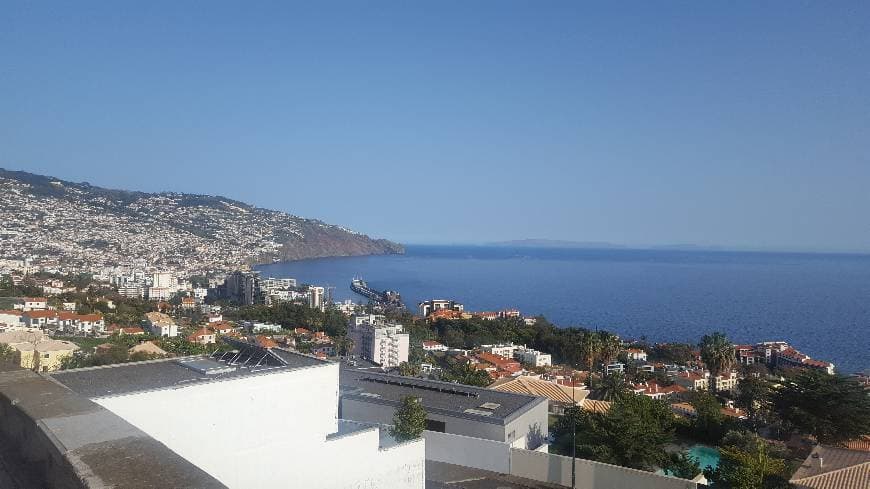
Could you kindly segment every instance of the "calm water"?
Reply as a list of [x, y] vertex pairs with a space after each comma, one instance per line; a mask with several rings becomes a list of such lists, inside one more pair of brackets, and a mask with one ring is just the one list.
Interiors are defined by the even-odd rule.
[[398, 290], [409, 306], [428, 298], [455, 298], [472, 311], [518, 308], [526, 315], [542, 314], [558, 325], [580, 325], [611, 330], [625, 337], [638, 338], [645, 335], [650, 341], [698, 341], [703, 333], [721, 329], [735, 342], [784, 340], [813, 357], [834, 362], [841, 371], [852, 372], [870, 368], [868, 337], [870, 330], [870, 255], [847, 255], [679, 251], [554, 249], [452, 246], [408, 246], [407, 255], [320, 259], [260, 266], [264, 276], [295, 277], [301, 282], [335, 286], [335, 299], [363, 300], [348, 289], [353, 276], [362, 276], [374, 288]]

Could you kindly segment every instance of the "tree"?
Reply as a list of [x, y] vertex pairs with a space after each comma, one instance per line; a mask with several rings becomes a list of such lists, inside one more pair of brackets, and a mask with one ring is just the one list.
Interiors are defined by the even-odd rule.
[[592, 383], [596, 399], [608, 401], [613, 401], [628, 392], [623, 375], [615, 371], [614, 373], [606, 374], [598, 381]]
[[341, 356], [347, 356], [353, 351], [354, 347], [354, 343], [353, 339], [345, 335], [336, 338], [335, 343], [338, 350], [338, 354]]
[[591, 372], [592, 371], [599, 356], [600, 355], [601, 347], [600, 341], [597, 335], [590, 331], [584, 331], [580, 338], [579, 349], [580, 356], [587, 369]]
[[492, 383], [492, 379], [486, 371], [476, 369], [469, 364], [454, 364], [445, 370], [442, 374], [441, 380], [449, 382], [454, 382], [462, 384], [481, 387], [485, 387]]
[[718, 443], [727, 431], [730, 423], [722, 412], [722, 406], [715, 397], [710, 393], [701, 391], [694, 393], [691, 403], [695, 411], [695, 416], [691, 422], [692, 431], [695, 437], [700, 440], [705, 442], [714, 444]]
[[609, 411], [605, 414], [588, 412], [579, 408], [570, 408], [559, 420], [554, 430], [556, 445], [562, 453], [568, 453], [570, 449], [574, 422], [576, 423], [576, 446], [577, 456], [622, 466], [646, 470], [666, 465], [670, 459], [664, 447], [673, 440], [674, 424], [674, 416], [666, 403], [646, 396], [632, 396], [621, 396], [613, 402]]
[[760, 420], [764, 413], [769, 409], [771, 392], [769, 382], [762, 377], [755, 377], [750, 376], [739, 379], [737, 394], [735, 404], [746, 411], [755, 431], [757, 431]]
[[710, 380], [710, 390], [715, 393], [717, 389], [716, 382], [716, 378], [722, 373], [730, 371], [736, 360], [735, 348], [723, 333], [716, 332], [711, 335], [704, 335], [699, 345], [702, 359], [709, 370], [711, 375]]
[[861, 384], [854, 380], [841, 375], [830, 375], [823, 371], [806, 369], [798, 372], [775, 391], [773, 397], [773, 408], [784, 421], [790, 424], [803, 433], [813, 435], [820, 443], [836, 445], [870, 432], [870, 398]]
[[666, 474], [685, 479], [692, 479], [702, 471], [696, 458], [689, 455], [687, 451], [669, 453], [669, 458], [664, 467]]
[[600, 359], [606, 365], [612, 363], [617, 357], [622, 347], [618, 336], [606, 331], [599, 331], [597, 334]]
[[0, 344], [0, 367], [4, 364], [12, 364], [17, 358], [17, 351], [13, 348], [5, 344]]
[[393, 419], [393, 426], [390, 430], [391, 435], [400, 441], [405, 441], [419, 438], [422, 434], [426, 427], [426, 412], [422, 405], [419, 398], [411, 396], [404, 396], [400, 402], [400, 406], [396, 409]]
[[407, 362], [401, 362], [398, 367], [399, 374], [402, 376], [417, 376], [421, 373], [420, 365], [415, 364]]
[[765, 441], [753, 433], [732, 431], [725, 436], [720, 451], [720, 460], [717, 469], [704, 469], [705, 477], [712, 482], [714, 488], [745, 489], [771, 489], [781, 487], [788, 487], [785, 477], [786, 466], [782, 458], [773, 453]]

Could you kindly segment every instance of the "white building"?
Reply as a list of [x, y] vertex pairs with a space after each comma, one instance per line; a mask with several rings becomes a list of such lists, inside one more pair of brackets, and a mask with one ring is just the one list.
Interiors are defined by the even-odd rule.
[[29, 298], [24, 298], [22, 302], [18, 304], [15, 304], [14, 308], [24, 311], [32, 311], [47, 310], [47, 299], [40, 297], [36, 298], [32, 297], [27, 297]]
[[354, 314], [359, 306], [351, 300], [347, 299], [342, 302], [336, 302], [333, 304], [336, 309], [344, 314], [349, 316]]
[[239, 323], [251, 333], [255, 332], [266, 331], [275, 333], [279, 333], [283, 331], [282, 326], [277, 324], [271, 323], [266, 323], [254, 321], [242, 321]]
[[339, 419], [339, 365], [280, 350], [269, 350], [248, 345], [222, 357], [196, 357], [114, 365], [100, 369], [70, 370], [54, 374], [55, 380], [106, 408], [143, 431], [232, 489], [325, 488], [369, 488], [424, 489], [424, 440], [398, 443], [385, 431], [373, 425]]
[[203, 302], [207, 296], [208, 290], [209, 289], [201, 287], [197, 287], [192, 289], [193, 296], [195, 300], [199, 303]]
[[435, 351], [447, 351], [447, 347], [439, 342], [432, 340], [422, 340], [422, 346], [423, 350], [428, 352]]
[[630, 348], [626, 350], [626, 354], [629, 360], [637, 361], [642, 362], [647, 362], [647, 354], [644, 350], [637, 348]]
[[489, 353], [507, 358], [514, 358], [514, 352], [518, 350], [520, 347], [511, 343], [506, 343], [508, 344], [481, 345], [481, 349], [486, 352]]
[[354, 342], [354, 353], [385, 368], [396, 367], [401, 363], [408, 361], [409, 349], [409, 335], [403, 332], [403, 326], [398, 324], [386, 324], [378, 320], [378, 315], [372, 315], [376, 321], [372, 322], [367, 321], [357, 322], [357, 320], [366, 316], [355, 316], [351, 324], [351, 330], [350, 334]]
[[464, 305], [453, 300], [437, 299], [433, 299], [431, 300], [425, 301], [418, 304], [418, 308], [420, 313], [424, 318], [429, 316], [432, 313], [441, 310], [451, 310], [461, 312], [464, 310]]
[[314, 286], [309, 286], [308, 293], [309, 307], [317, 309], [323, 310], [325, 305], [324, 302], [324, 297], [325, 291], [324, 287]]
[[22, 312], [19, 310], [0, 310], [0, 324], [4, 324], [8, 326], [13, 327], [24, 326], [24, 322], [22, 316]]
[[288, 289], [296, 287], [297, 283], [296, 279], [290, 278], [280, 278], [268, 277], [270, 278], [261, 279], [260, 285], [262, 289], [266, 290], [281, 289]]
[[178, 283], [177, 279], [172, 272], [156, 272], [151, 274], [151, 282], [150, 286], [156, 288], [173, 288], [177, 287]]
[[174, 337], [178, 335], [178, 328], [175, 322], [166, 314], [158, 312], [150, 312], [146, 314], [146, 319], [145, 324], [147, 329], [156, 336], [163, 336]]
[[144, 287], [140, 284], [126, 284], [118, 287], [118, 291], [119, 295], [130, 298], [138, 298], [140, 299], [144, 297]]
[[524, 364], [530, 364], [536, 367], [548, 366], [552, 365], [552, 359], [550, 354], [541, 352], [533, 349], [522, 347], [515, 350], [513, 357], [517, 360]]

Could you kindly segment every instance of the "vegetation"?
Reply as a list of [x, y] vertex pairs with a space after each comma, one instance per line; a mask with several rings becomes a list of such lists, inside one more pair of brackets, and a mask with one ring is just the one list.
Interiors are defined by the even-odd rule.
[[816, 370], [801, 370], [796, 373], [774, 392], [772, 402], [773, 408], [782, 420], [802, 433], [814, 436], [820, 443], [836, 445], [870, 432], [870, 398], [864, 388], [857, 381], [841, 375], [832, 375]]
[[719, 332], [716, 332], [711, 335], [704, 335], [699, 345], [702, 360], [710, 372], [710, 390], [715, 393], [717, 391], [716, 378], [721, 374], [729, 371], [736, 361], [735, 350], [734, 345], [730, 343], [725, 335]]
[[332, 308], [327, 308], [324, 312], [316, 308], [311, 308], [306, 304], [302, 304], [291, 302], [281, 302], [272, 306], [261, 305], [243, 306], [234, 311], [227, 311], [226, 316], [240, 320], [251, 320], [279, 324], [286, 328], [304, 327], [313, 331], [323, 331], [333, 337], [346, 336], [347, 332], [347, 319], [339, 310]]
[[715, 396], [707, 392], [700, 391], [693, 393], [691, 403], [696, 412], [696, 416], [692, 418], [690, 424], [691, 436], [696, 440], [711, 444], [718, 444], [734, 423], [726, 416], [721, 411], [723, 406], [718, 401]]
[[663, 344], [656, 344], [649, 353], [649, 359], [659, 361], [668, 364], [678, 364], [683, 365], [689, 363], [693, 358], [693, 346], [685, 343], [667, 343]]
[[759, 425], [769, 410], [770, 404], [771, 389], [768, 381], [762, 377], [747, 376], [739, 380], [737, 394], [735, 400], [735, 404], [746, 411], [754, 430], [758, 430]]
[[405, 441], [419, 438], [422, 434], [426, 427], [426, 412], [422, 405], [419, 398], [411, 396], [404, 396], [400, 402], [400, 406], [396, 409], [393, 419], [393, 426], [390, 430], [391, 435], [400, 441]]
[[398, 371], [399, 375], [404, 376], [409, 376], [413, 377], [415, 376], [419, 376], [421, 372], [419, 365], [407, 362], [401, 362], [398, 367]]
[[432, 329], [436, 332], [438, 340], [447, 346], [468, 349], [483, 344], [510, 342], [521, 344], [553, 354], [553, 363], [560, 363], [593, 370], [597, 364], [614, 360], [617, 356], [620, 346], [619, 338], [606, 331], [597, 331], [576, 327], [558, 328], [542, 317], [537, 317], [535, 323], [530, 325], [517, 318], [501, 318], [494, 320], [486, 320], [479, 318], [456, 320], [439, 319], [432, 324]]
[[444, 370], [441, 376], [441, 380], [448, 382], [454, 382], [462, 384], [481, 387], [485, 387], [492, 383], [492, 379], [486, 371], [482, 370], [476, 369], [470, 364], [458, 363], [454, 363]]
[[629, 467], [646, 470], [667, 466], [671, 459], [664, 447], [673, 440], [675, 418], [666, 403], [646, 396], [624, 395], [615, 400], [606, 414], [588, 412], [578, 408], [571, 408], [557, 421], [554, 433], [556, 440], [556, 448], [562, 453], [570, 453], [572, 434], [572, 421], [576, 423], [576, 453], [578, 457]]
[[724, 437], [720, 451], [720, 460], [719, 465], [716, 469], [708, 468], [703, 472], [714, 488], [743, 489], [776, 489], [789, 487], [787, 480], [786, 465], [783, 459], [768, 446], [767, 442], [752, 433], [731, 431]]
[[17, 358], [17, 351], [13, 348], [5, 344], [0, 344], [0, 365], [14, 362]]
[[670, 453], [668, 460], [663, 468], [667, 474], [684, 479], [691, 479], [701, 473], [702, 469], [699, 465], [698, 460], [690, 455], [686, 451]]
[[603, 376], [599, 380], [595, 380], [592, 376], [589, 377], [590, 383], [593, 393], [595, 399], [607, 401], [613, 401], [620, 397], [629, 391], [622, 374], [614, 372]]

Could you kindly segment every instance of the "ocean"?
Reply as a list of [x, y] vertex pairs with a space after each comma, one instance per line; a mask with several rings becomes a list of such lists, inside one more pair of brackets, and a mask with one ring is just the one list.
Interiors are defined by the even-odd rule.
[[315, 259], [258, 266], [264, 276], [293, 277], [301, 283], [335, 286], [334, 300], [365, 301], [348, 288], [353, 277], [362, 277], [374, 288], [400, 291], [406, 304], [416, 312], [416, 302], [433, 298], [451, 298], [463, 303], [468, 311], [490, 311], [515, 307], [528, 316], [541, 314], [556, 325], [606, 329], [626, 338], [697, 343], [705, 332], [724, 331], [735, 344], [781, 339], [814, 358], [833, 362], [839, 371], [847, 373], [870, 369], [870, 255], [606, 249], [567, 249], [484, 246], [412, 246], [402, 255]]

